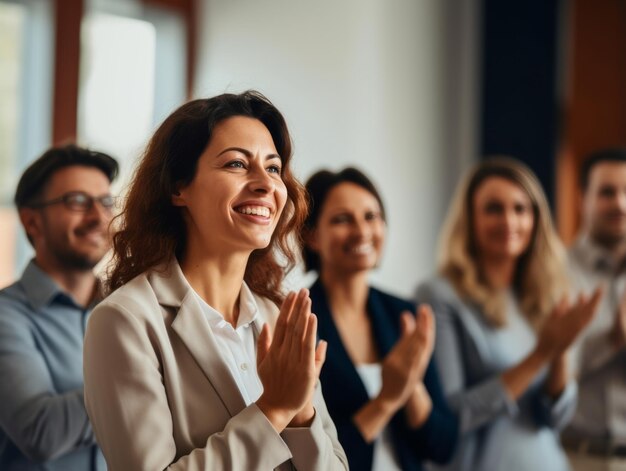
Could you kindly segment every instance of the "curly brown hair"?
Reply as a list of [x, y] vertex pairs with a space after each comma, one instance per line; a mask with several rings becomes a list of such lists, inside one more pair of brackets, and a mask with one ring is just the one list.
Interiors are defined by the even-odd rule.
[[289, 198], [268, 247], [252, 252], [247, 265], [244, 279], [252, 291], [279, 304], [285, 299], [280, 287], [285, 275], [295, 264], [295, 255], [290, 242], [301, 243], [298, 235], [307, 213], [307, 202], [304, 189], [294, 176], [289, 165], [292, 157], [292, 144], [286, 123], [281, 113], [266, 97], [254, 90], [238, 94], [223, 94], [212, 98], [193, 100], [176, 109], [160, 126], [151, 139], [136, 171], [121, 213], [116, 219], [119, 229], [113, 237], [113, 264], [109, 274], [108, 286], [111, 292], [147, 270], [154, 269], [175, 256], [180, 259], [184, 251], [186, 242], [186, 228], [180, 208], [172, 205], [171, 198], [177, 187], [188, 185], [195, 176], [198, 160], [209, 142], [216, 125], [228, 118], [235, 116], [251, 117], [263, 123], [269, 131], [282, 162], [282, 177]]

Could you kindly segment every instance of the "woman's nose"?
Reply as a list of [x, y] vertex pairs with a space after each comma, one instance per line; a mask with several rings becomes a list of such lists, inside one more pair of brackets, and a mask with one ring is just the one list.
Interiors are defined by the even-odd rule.
[[274, 182], [270, 175], [269, 175], [264, 167], [260, 169], [256, 168], [251, 170], [250, 175], [250, 181], [249, 185], [252, 191], [260, 193], [268, 193], [274, 190]]
[[368, 236], [371, 231], [371, 230], [370, 226], [366, 220], [358, 219], [356, 219], [353, 225], [353, 229], [354, 233], [355, 234], [361, 237], [363, 237]]

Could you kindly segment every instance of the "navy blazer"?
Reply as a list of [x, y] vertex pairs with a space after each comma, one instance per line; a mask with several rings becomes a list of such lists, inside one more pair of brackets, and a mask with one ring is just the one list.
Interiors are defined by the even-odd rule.
[[[344, 346], [333, 320], [325, 290], [319, 278], [311, 287], [312, 310], [318, 317], [318, 336], [328, 342], [327, 356], [320, 377], [327, 406], [338, 432], [339, 439], [347, 455], [351, 470], [371, 470], [373, 458], [373, 444], [366, 443], [352, 420], [353, 415], [370, 400], [361, 379]], [[394, 447], [403, 470], [422, 470], [422, 461], [428, 460], [440, 463], [448, 462], [454, 453], [458, 432], [458, 420], [448, 407], [440, 383], [435, 364], [430, 361], [423, 381], [432, 399], [433, 409], [425, 423], [419, 429], [409, 429], [402, 409], [392, 419], [390, 424]], [[370, 317], [375, 342], [382, 359], [389, 352], [400, 337], [400, 315], [404, 311], [416, 312], [413, 304], [370, 287], [367, 305], [367, 310]]]

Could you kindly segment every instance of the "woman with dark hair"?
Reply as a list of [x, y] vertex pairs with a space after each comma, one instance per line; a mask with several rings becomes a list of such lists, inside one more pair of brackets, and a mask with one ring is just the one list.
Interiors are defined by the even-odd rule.
[[386, 228], [384, 207], [376, 188], [364, 174], [352, 167], [339, 172], [321, 171], [312, 176], [306, 184], [310, 197], [311, 210], [302, 231], [305, 243], [303, 253], [306, 269], [318, 271], [319, 278], [311, 288], [312, 303], [319, 320], [319, 337], [328, 341], [328, 355], [321, 374], [329, 410], [352, 469], [385, 471], [398, 470], [421, 470], [423, 461], [445, 462], [452, 455], [456, 441], [457, 421], [445, 404], [435, 368], [430, 361], [434, 338], [434, 326], [431, 311], [427, 306], [420, 306], [417, 318], [412, 314], [416, 308], [410, 303], [369, 286], [368, 275], [380, 260]]
[[291, 141], [283, 116], [266, 98], [254, 91], [192, 101], [173, 112], [156, 131], [134, 176], [114, 240], [114, 263], [110, 279], [111, 295], [94, 310], [87, 329], [84, 354], [86, 407], [110, 470], [151, 470], [284, 469], [313, 470], [346, 469], [347, 463], [316, 382], [325, 357], [325, 343], [316, 344], [317, 319], [311, 312], [306, 290], [284, 296], [280, 289], [284, 274], [295, 259], [286, 242], [302, 223], [307, 208], [303, 190], [290, 171]]
[[460, 416], [460, 436], [457, 455], [447, 469], [457, 471], [492, 470], [523, 471], [545, 470], [562, 471], [570, 469], [559, 442], [558, 433], [570, 419], [576, 406], [576, 385], [568, 373], [566, 357], [567, 349], [593, 316], [599, 299], [599, 291], [569, 307], [564, 297], [567, 292], [564, 250], [553, 227], [549, 207], [539, 182], [529, 168], [514, 159], [499, 157], [482, 161], [472, 169], [454, 197], [441, 240], [439, 267], [439, 276], [420, 285], [417, 298], [431, 304], [438, 322], [434, 357], [441, 372], [442, 383], [450, 405]]

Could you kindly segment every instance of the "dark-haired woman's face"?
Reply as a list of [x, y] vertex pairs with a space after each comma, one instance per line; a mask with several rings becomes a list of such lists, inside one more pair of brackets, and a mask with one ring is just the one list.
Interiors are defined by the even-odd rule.
[[361, 186], [348, 182], [344, 182], [337, 185], [329, 192], [321, 210], [317, 224], [307, 243], [320, 257], [322, 272], [329, 270], [342, 274], [347, 274], [374, 268], [380, 259], [385, 237], [385, 223], [382, 218], [381, 206], [375, 196]]
[[260, 121], [249, 117], [238, 116], [225, 119], [215, 127], [209, 144], [199, 159], [196, 174], [189, 185], [179, 190], [180, 195], [173, 195], [173, 205], [184, 207], [184, 217], [187, 227], [188, 247], [200, 247], [202, 251], [224, 253], [235, 251], [250, 251], [268, 246], [287, 200], [287, 190], [281, 176], [282, 164], [269, 131]]
[[482, 182], [475, 191], [472, 202], [474, 218], [473, 223], [475, 244], [480, 257], [490, 259], [517, 258], [524, 253], [530, 244], [534, 225], [534, 215], [530, 198], [523, 188], [510, 180], [500, 177], [489, 177]]

